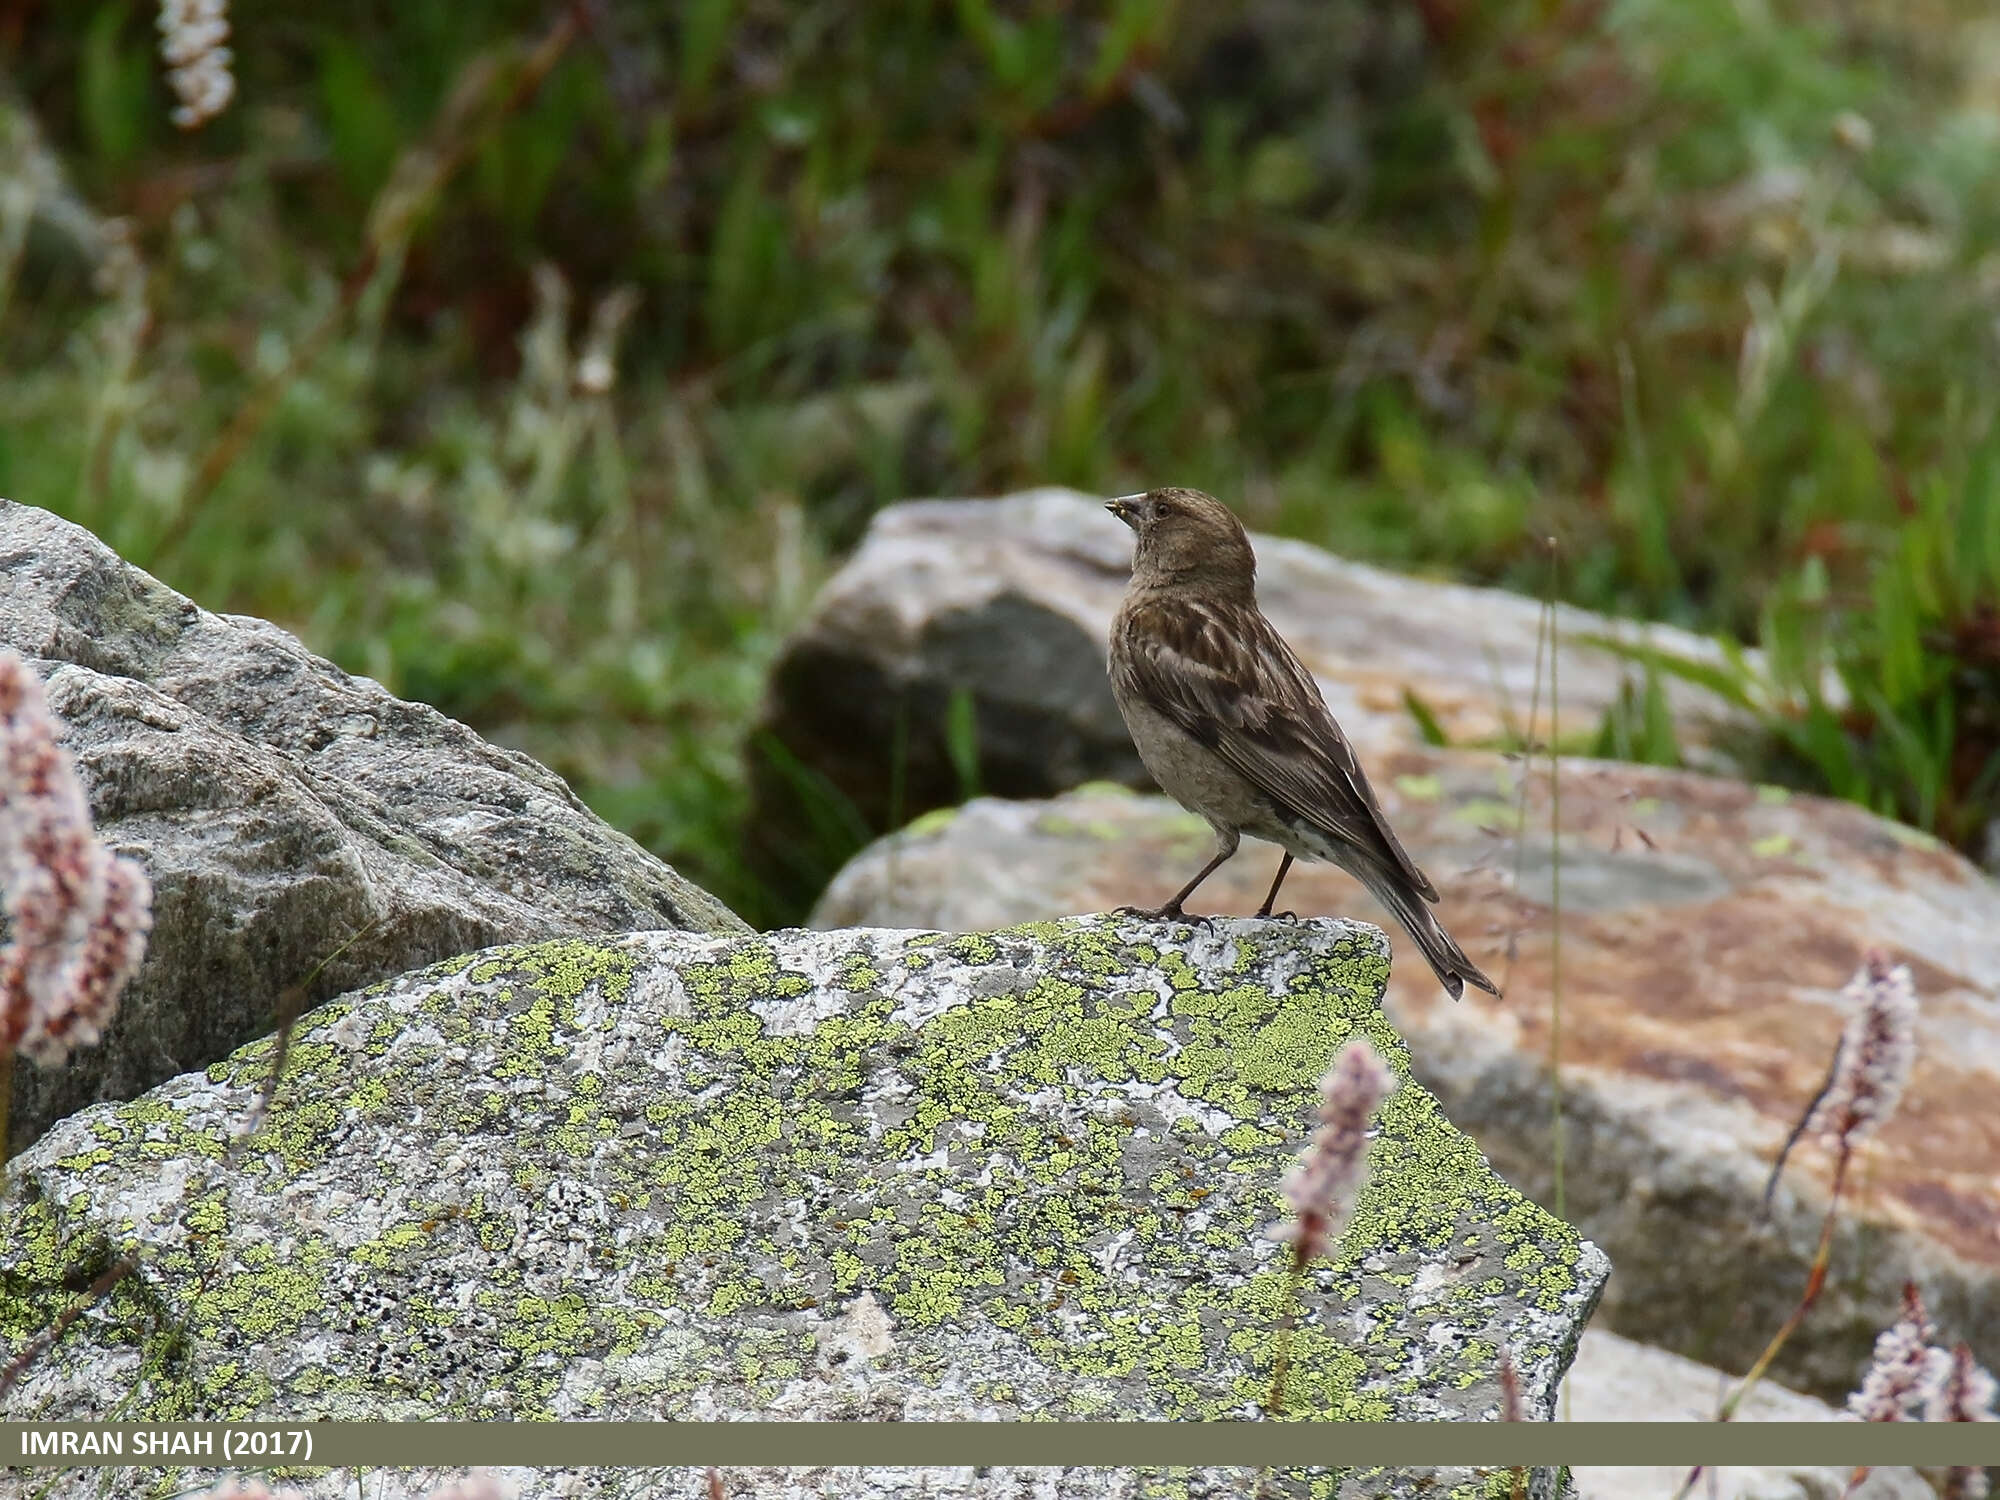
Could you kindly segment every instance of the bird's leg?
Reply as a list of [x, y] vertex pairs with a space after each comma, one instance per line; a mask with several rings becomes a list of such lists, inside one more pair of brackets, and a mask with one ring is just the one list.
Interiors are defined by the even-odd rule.
[[[1273, 908], [1280, 888], [1294, 860], [1294, 856], [1289, 852], [1285, 852], [1272, 885], [1263, 903], [1255, 915], [1259, 918], [1272, 918]], [[1296, 920], [1296, 914], [1290, 911], [1277, 914], [1279, 920]]]
[[1219, 847], [1213, 858], [1178, 892], [1163, 906], [1151, 910], [1132, 907], [1120, 907], [1116, 915], [1141, 917], [1150, 920], [1188, 920], [1207, 925], [1213, 919], [1206, 917], [1192, 917], [1183, 910], [1183, 903], [1207, 877], [1236, 852], [1239, 841], [1234, 837], [1219, 838]]

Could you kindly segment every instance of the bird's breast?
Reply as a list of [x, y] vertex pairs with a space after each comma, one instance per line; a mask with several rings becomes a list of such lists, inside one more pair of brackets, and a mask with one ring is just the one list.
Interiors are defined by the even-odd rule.
[[1269, 805], [1253, 786], [1218, 756], [1165, 715], [1126, 692], [1114, 681], [1114, 693], [1138, 752], [1149, 773], [1167, 795], [1216, 826], [1250, 830], [1271, 820]]

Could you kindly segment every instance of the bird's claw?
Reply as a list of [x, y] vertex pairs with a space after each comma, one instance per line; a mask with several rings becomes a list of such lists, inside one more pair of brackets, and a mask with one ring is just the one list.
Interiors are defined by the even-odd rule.
[[1178, 904], [1169, 903], [1160, 907], [1149, 909], [1132, 906], [1123, 906], [1115, 909], [1114, 915], [1152, 921], [1178, 921], [1201, 927], [1213, 933], [1213, 916], [1187, 914]]
[[1259, 919], [1295, 923], [1302, 920], [1295, 911], [1290, 910], [1274, 913], [1268, 907], [1259, 910], [1255, 915]]

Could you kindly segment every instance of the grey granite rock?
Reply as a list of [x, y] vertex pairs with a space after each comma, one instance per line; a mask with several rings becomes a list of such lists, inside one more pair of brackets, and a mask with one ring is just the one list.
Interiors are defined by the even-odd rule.
[[[1289, 1295], [1282, 1248], [1260, 1232], [1283, 1213], [1277, 1188], [1311, 1127], [1318, 1076], [1348, 1037], [1362, 1034], [1404, 1075], [1408, 1054], [1378, 1010], [1387, 950], [1378, 930], [1352, 923], [1182, 925], [1087, 917], [993, 933], [793, 932], [738, 938], [655, 933], [488, 951], [334, 1002], [306, 1019], [267, 1130], [231, 1162], [227, 1148], [271, 1059], [267, 1041], [128, 1104], [103, 1104], [62, 1122], [13, 1165], [20, 1212], [0, 1217], [0, 1359], [53, 1317], [112, 1256], [136, 1253], [141, 1265], [29, 1370], [10, 1418], [152, 1417], [997, 1419], [1256, 1418], [1271, 1384], [1274, 1332]], [[1423, 1089], [1406, 1081], [1381, 1109], [1369, 1183], [1336, 1258], [1308, 1268], [1285, 1403], [1291, 1418], [1493, 1417], [1499, 1349], [1512, 1350], [1531, 1412], [1545, 1417], [1609, 1268], [1601, 1252], [1499, 1180]]]
[[11, 1147], [25, 1146], [54, 1120], [98, 1098], [126, 1098], [272, 1030], [281, 993], [311, 979], [310, 998], [324, 997], [494, 942], [657, 927], [709, 931], [746, 930], [721, 904], [590, 813], [555, 773], [422, 705], [398, 700], [373, 681], [344, 673], [268, 622], [210, 614], [120, 558], [86, 531], [40, 510], [0, 500], [0, 645], [15, 648], [43, 675], [106, 843], [144, 863], [157, 894], [150, 953], [104, 1042], [55, 1071], [17, 1065]]

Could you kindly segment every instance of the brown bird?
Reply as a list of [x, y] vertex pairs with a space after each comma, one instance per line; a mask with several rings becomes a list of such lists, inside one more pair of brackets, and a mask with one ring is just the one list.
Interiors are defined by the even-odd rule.
[[1212, 825], [1218, 842], [1215, 856], [1163, 907], [1129, 914], [1183, 919], [1183, 901], [1237, 850], [1243, 833], [1278, 845], [1286, 852], [1258, 916], [1268, 918], [1294, 859], [1328, 860], [1358, 879], [1406, 928], [1446, 989], [1458, 999], [1467, 981], [1497, 996], [1499, 991], [1444, 930], [1428, 907], [1439, 895], [1393, 833], [1351, 747], [1309, 673], [1256, 606], [1254, 552], [1237, 517], [1213, 497], [1191, 489], [1163, 488], [1110, 500], [1106, 506], [1138, 534], [1132, 577], [1110, 629], [1110, 674], [1114, 695], [1145, 766], [1164, 791]]

